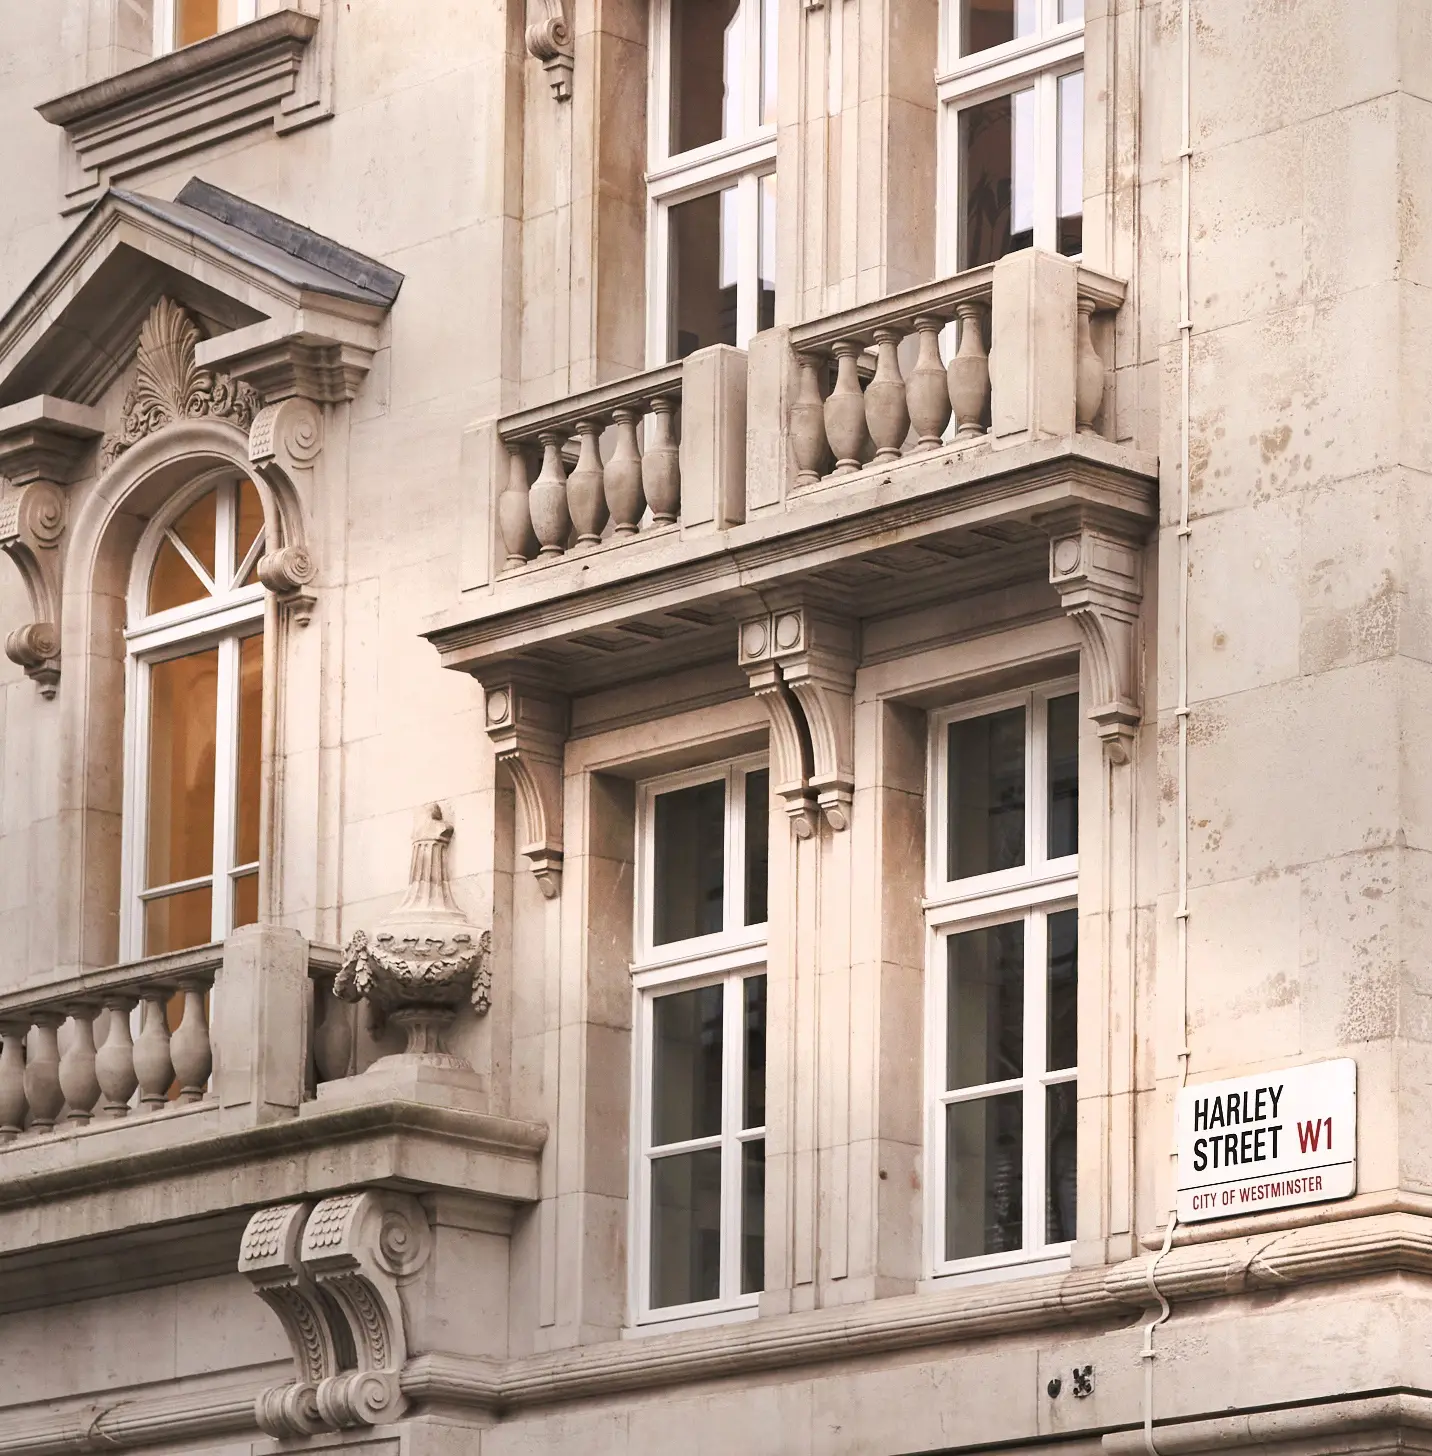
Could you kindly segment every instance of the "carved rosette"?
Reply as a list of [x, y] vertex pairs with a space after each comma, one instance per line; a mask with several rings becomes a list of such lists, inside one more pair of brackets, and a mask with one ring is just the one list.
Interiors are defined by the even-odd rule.
[[390, 1017], [405, 1027], [408, 1036], [407, 1057], [418, 1057], [429, 1064], [463, 1068], [467, 1063], [443, 1050], [440, 1034], [461, 1004], [470, 1003], [479, 1016], [491, 1006], [490, 931], [481, 931], [468, 921], [452, 897], [446, 856], [454, 828], [434, 802], [418, 812], [414, 830], [408, 891], [399, 907], [381, 922], [372, 937], [358, 929], [345, 949], [342, 967], [334, 983], [334, 995], [349, 1001], [365, 1000], [381, 1020]]
[[259, 399], [250, 385], [196, 365], [195, 352], [203, 337], [197, 323], [182, 306], [163, 296], [156, 303], [140, 330], [135, 377], [125, 399], [120, 429], [104, 438], [101, 457], [108, 467], [127, 449], [161, 428], [178, 421], [206, 417], [229, 420], [247, 432], [258, 410]]

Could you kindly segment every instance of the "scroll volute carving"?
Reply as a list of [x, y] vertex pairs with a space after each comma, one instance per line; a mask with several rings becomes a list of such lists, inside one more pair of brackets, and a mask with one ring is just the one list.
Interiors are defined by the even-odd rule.
[[0, 411], [0, 549], [16, 564], [26, 589], [33, 620], [11, 631], [5, 641], [5, 654], [35, 680], [45, 698], [53, 697], [59, 681], [63, 548], [67, 517], [67, 484], [100, 431], [99, 412], [44, 395]]
[[568, 700], [562, 695], [509, 678], [484, 681], [486, 729], [496, 752], [497, 762], [506, 768], [514, 785], [518, 803], [520, 851], [527, 859], [545, 897], [551, 899], [559, 895], [563, 860], [563, 761], [568, 722]]
[[1093, 702], [1089, 710], [1110, 762], [1119, 766], [1130, 762], [1134, 738], [1142, 718], [1139, 677], [1139, 614], [1142, 601], [1142, 542], [1089, 524], [1056, 532], [1050, 542], [1050, 581], [1059, 593], [1062, 605], [1079, 629], [1089, 668]]
[[571, 101], [574, 64], [574, 51], [571, 25], [567, 15], [565, 0], [529, 0], [525, 40], [528, 51], [535, 58], [542, 61], [553, 96], [559, 102]]

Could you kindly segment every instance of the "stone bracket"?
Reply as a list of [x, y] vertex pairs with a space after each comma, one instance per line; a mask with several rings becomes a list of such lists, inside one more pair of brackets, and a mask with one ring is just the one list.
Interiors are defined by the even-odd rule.
[[263, 1391], [256, 1400], [255, 1413], [260, 1429], [279, 1439], [386, 1422], [398, 1418], [407, 1406], [398, 1381], [409, 1352], [399, 1287], [423, 1268], [433, 1245], [425, 1214], [409, 1194], [369, 1190], [330, 1197], [315, 1205], [296, 1203], [261, 1209], [251, 1217], [242, 1242], [238, 1268], [281, 1319], [294, 1357], [295, 1379]]
[[574, 66], [574, 52], [571, 26], [567, 16], [564, 0], [529, 0], [528, 13], [529, 22], [525, 34], [526, 47], [533, 57], [542, 61], [554, 98], [560, 102], [571, 101]]
[[302, 309], [289, 322], [267, 320], [205, 340], [196, 348], [196, 361], [203, 367], [223, 370], [232, 378], [247, 383], [267, 405], [299, 396], [319, 404], [336, 404], [352, 400], [369, 370], [380, 343], [377, 324], [353, 322], [334, 315]]
[[54, 696], [59, 681], [63, 546], [67, 514], [64, 486], [102, 431], [102, 418], [97, 410], [48, 396], [39, 396], [0, 410], [0, 549], [17, 565], [28, 594], [34, 620], [12, 631], [5, 640], [5, 654], [35, 680], [46, 699]]
[[1138, 615], [1143, 596], [1141, 543], [1093, 525], [1083, 525], [1076, 531], [1052, 536], [1050, 544], [1050, 582], [1060, 594], [1061, 605], [1079, 629], [1089, 662], [1093, 695], [1089, 716], [1095, 723], [1110, 762], [1120, 765], [1130, 762], [1133, 740], [1142, 718], [1138, 664], [1139, 644]]
[[779, 789], [798, 837], [807, 837], [815, 828], [809, 814], [812, 800], [830, 828], [838, 833], [848, 828], [854, 788], [853, 703], [857, 641], [854, 624], [803, 606], [793, 606], [740, 624], [739, 657], [753, 690], [765, 705], [772, 721], [772, 756]]
[[545, 897], [551, 899], [559, 894], [563, 855], [563, 765], [568, 723], [568, 701], [564, 696], [507, 678], [484, 680], [486, 729], [494, 747], [498, 763], [507, 767], [518, 797], [521, 852], [528, 860]]
[[[257, 473], [273, 487], [276, 473], [294, 481], [297, 472], [311, 471], [324, 443], [324, 423], [321, 410], [311, 399], [294, 396], [264, 406], [256, 413], [249, 432], [249, 458]], [[258, 576], [265, 587], [274, 594], [280, 606], [290, 611], [299, 627], [308, 625], [316, 605], [316, 563], [303, 539], [289, 539], [301, 535], [301, 523], [287, 522], [283, 545], [264, 554], [258, 564]], [[282, 497], [282, 490], [275, 490], [276, 497]]]

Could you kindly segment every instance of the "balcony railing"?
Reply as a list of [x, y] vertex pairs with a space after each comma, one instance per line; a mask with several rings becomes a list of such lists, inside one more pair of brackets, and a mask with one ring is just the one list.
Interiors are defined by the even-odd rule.
[[[167, 1113], [209, 1101], [216, 1054], [209, 996], [225, 965], [225, 947], [215, 944], [83, 974], [46, 987], [0, 995], [0, 1143], [53, 1134], [61, 1129]], [[307, 951], [313, 1005], [309, 1023], [307, 1088], [311, 1096], [317, 1082], [346, 1077], [352, 1069], [353, 1035], [352, 1008], [334, 1000], [330, 993], [339, 958], [333, 949], [313, 944]]]

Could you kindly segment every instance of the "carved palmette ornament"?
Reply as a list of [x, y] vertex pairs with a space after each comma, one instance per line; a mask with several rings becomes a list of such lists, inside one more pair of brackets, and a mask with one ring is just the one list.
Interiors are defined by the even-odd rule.
[[102, 457], [107, 466], [132, 445], [165, 426], [180, 420], [206, 417], [228, 419], [247, 432], [260, 405], [252, 386], [196, 365], [195, 352], [203, 336], [192, 316], [180, 305], [163, 296], [155, 304], [140, 331], [135, 378], [126, 396], [120, 428], [103, 440]]

